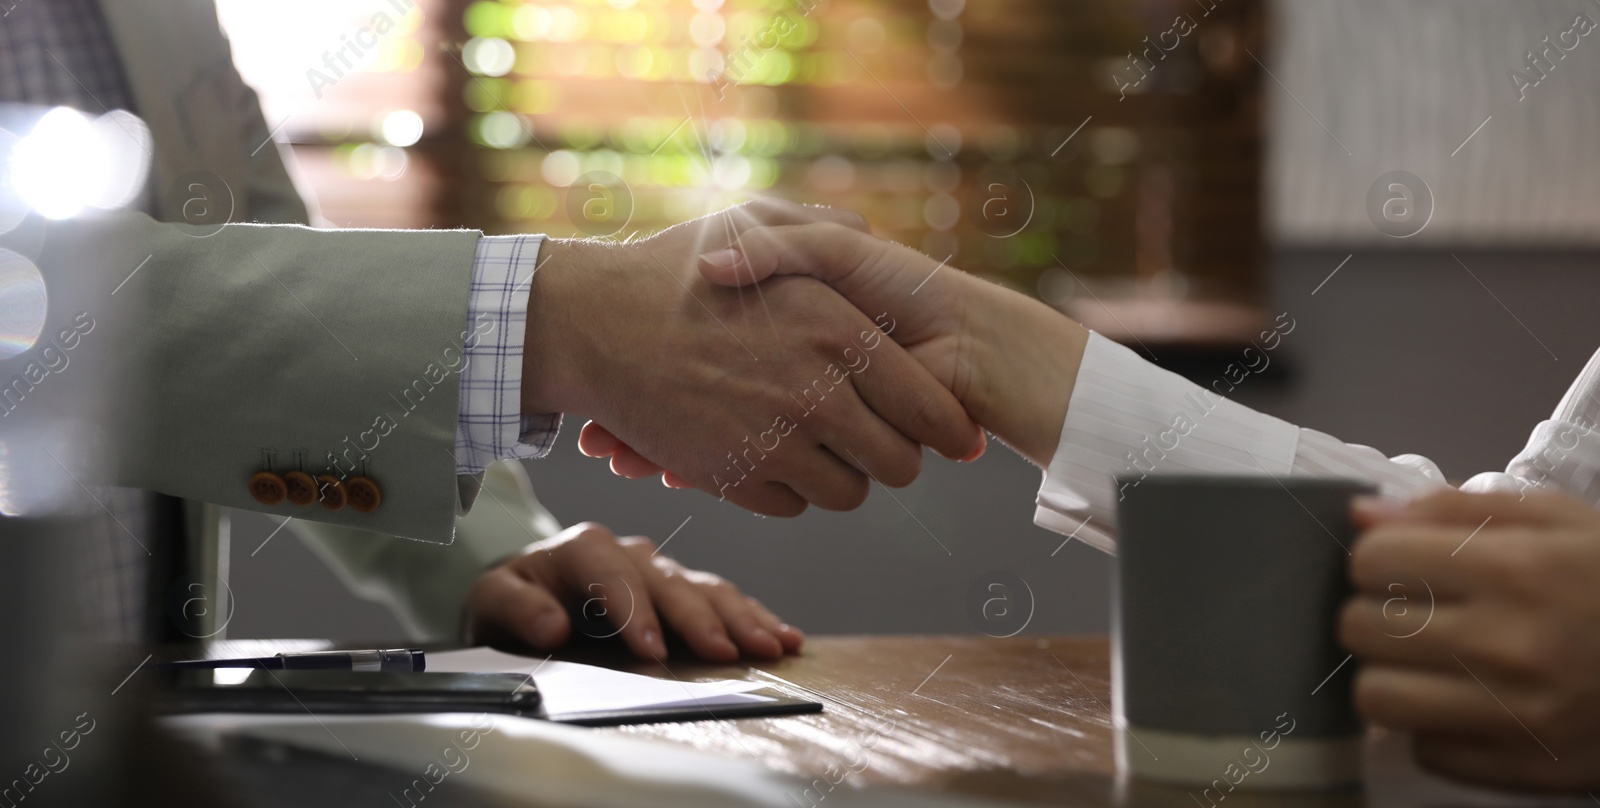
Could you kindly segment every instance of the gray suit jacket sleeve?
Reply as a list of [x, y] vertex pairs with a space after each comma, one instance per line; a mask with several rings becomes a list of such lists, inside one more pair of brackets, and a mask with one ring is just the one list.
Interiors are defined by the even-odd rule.
[[[456, 477], [454, 453], [463, 344], [474, 337], [463, 329], [478, 233], [469, 231], [337, 231], [286, 225], [228, 225], [219, 229], [162, 224], [142, 215], [119, 215], [51, 224], [38, 257], [47, 278], [76, 286], [68, 300], [81, 300], [85, 315], [100, 321], [104, 336], [84, 335], [115, 357], [107, 395], [116, 397], [109, 418], [116, 450], [110, 460], [86, 467], [102, 482], [432, 542], [448, 542], [477, 489], [476, 479]], [[270, 462], [274, 471], [372, 477], [383, 489], [382, 505], [369, 513], [284, 503], [267, 508], [252, 498], [247, 481]]]
[[314, 553], [336, 572], [348, 588], [358, 596], [387, 606], [414, 642], [464, 641], [465, 607], [470, 587], [486, 569], [562, 529], [553, 516], [536, 500], [521, 465], [499, 462], [486, 473], [479, 505], [458, 520], [455, 542], [447, 546], [391, 539], [345, 527], [296, 521], [291, 528]]

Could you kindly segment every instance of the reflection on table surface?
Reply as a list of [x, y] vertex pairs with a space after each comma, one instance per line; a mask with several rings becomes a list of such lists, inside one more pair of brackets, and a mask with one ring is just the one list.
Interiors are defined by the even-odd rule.
[[[662, 740], [737, 759], [752, 760], [810, 783], [801, 805], [823, 805], [831, 792], [869, 786], [890, 785], [1027, 804], [1212, 808], [1213, 802], [1191, 789], [1118, 779], [1113, 756], [1109, 644], [1106, 637], [832, 636], [810, 638], [803, 655], [768, 664], [722, 666], [691, 661], [682, 648], [665, 664], [633, 660], [609, 646], [572, 649], [560, 657], [683, 681], [723, 678], [760, 681], [785, 694], [822, 701], [827, 709], [815, 715], [628, 726], [593, 730]], [[1380, 806], [1387, 808], [1551, 803], [1454, 787], [1416, 772], [1404, 737], [1375, 731], [1368, 747], [1367, 787], [1336, 792], [1233, 791], [1215, 806]], [[244, 654], [272, 650], [310, 650], [327, 644], [268, 645], [236, 641], [214, 645], [211, 654]]]

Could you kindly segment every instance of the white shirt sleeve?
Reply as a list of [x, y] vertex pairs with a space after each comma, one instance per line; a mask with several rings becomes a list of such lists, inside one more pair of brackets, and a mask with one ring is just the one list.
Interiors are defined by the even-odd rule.
[[[1090, 334], [1058, 445], [1039, 491], [1035, 523], [1114, 553], [1117, 500], [1150, 473], [1268, 474], [1274, 476], [1345, 477], [1372, 481], [1388, 496], [1403, 497], [1448, 483], [1434, 462], [1415, 454], [1388, 458], [1371, 447], [1345, 443], [1329, 435], [1296, 426], [1224, 399], [1222, 395], [1271, 361], [1260, 347], [1249, 349], [1207, 389], [1149, 363], [1130, 350], [1099, 335]], [[1506, 472], [1479, 474], [1461, 487], [1467, 491], [1521, 490], [1533, 487], [1563, 491], [1600, 505], [1600, 434], [1593, 428], [1600, 413], [1600, 355], [1595, 354], [1551, 419], [1541, 423]]]

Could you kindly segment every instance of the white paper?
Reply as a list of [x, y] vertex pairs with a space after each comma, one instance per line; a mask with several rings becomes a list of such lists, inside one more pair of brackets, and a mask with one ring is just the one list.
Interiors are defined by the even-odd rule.
[[426, 667], [428, 672], [497, 673], [530, 673], [539, 689], [545, 712], [552, 717], [580, 713], [658, 708], [709, 707], [771, 702], [774, 698], [748, 693], [766, 686], [757, 682], [722, 680], [707, 682], [689, 682], [638, 675], [595, 666], [552, 660], [542, 660], [508, 654], [488, 648], [474, 648], [427, 654]]

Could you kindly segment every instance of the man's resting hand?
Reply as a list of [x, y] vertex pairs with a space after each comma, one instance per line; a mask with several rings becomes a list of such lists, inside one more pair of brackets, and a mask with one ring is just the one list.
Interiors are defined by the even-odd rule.
[[467, 602], [468, 637], [474, 643], [517, 641], [548, 653], [567, 643], [574, 629], [568, 609], [609, 626], [595, 636], [617, 636], [640, 659], [665, 659], [664, 627], [683, 639], [698, 656], [716, 662], [733, 662], [741, 655], [768, 660], [799, 652], [804, 636], [726, 580], [711, 573], [688, 569], [657, 552], [654, 544], [642, 536], [619, 538], [601, 524], [583, 523], [527, 546], [522, 553], [485, 572], [472, 587]]

